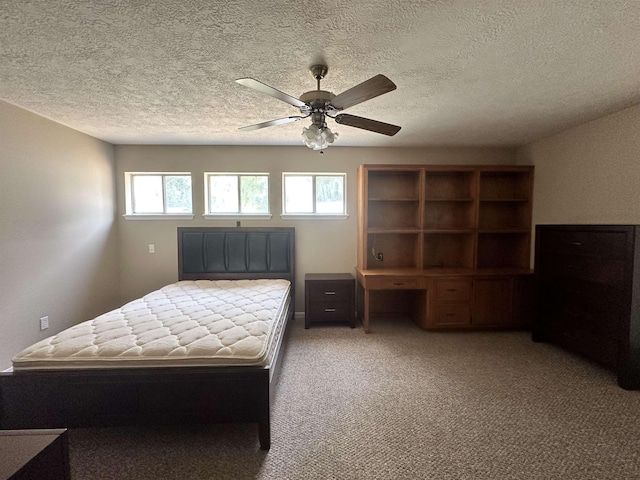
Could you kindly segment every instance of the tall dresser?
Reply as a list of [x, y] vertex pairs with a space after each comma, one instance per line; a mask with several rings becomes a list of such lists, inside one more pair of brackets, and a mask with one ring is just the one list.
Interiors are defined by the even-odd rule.
[[532, 335], [534, 341], [548, 341], [593, 360], [615, 371], [618, 377], [618, 384], [624, 389], [640, 389], [640, 225], [536, 225], [535, 274], [537, 286], [537, 306]]

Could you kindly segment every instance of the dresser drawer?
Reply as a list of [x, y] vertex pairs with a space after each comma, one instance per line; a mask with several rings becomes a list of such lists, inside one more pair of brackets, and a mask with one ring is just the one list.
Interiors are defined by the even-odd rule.
[[399, 276], [385, 276], [383, 277], [374, 277], [367, 279], [367, 285], [368, 289], [375, 290], [411, 289], [425, 289], [425, 281], [423, 277]]
[[471, 298], [472, 284], [472, 280], [446, 279], [439, 279], [434, 282], [435, 294], [435, 298], [436, 302], [463, 301], [469, 300]]
[[436, 327], [437, 326], [469, 325], [471, 322], [470, 308], [468, 304], [442, 304], [440, 305], [435, 305], [435, 312], [434, 319]]
[[354, 287], [354, 280], [348, 281], [314, 281], [309, 283], [308, 290], [307, 292], [311, 301], [347, 301], [351, 298]]
[[625, 280], [625, 263], [620, 260], [589, 257], [574, 255], [567, 255], [545, 252], [540, 252], [538, 262], [538, 274], [540, 279], [543, 280], [549, 277], [561, 277], [573, 279], [580, 279], [596, 283], [610, 285], [622, 285]]
[[595, 256], [595, 257], [624, 259], [627, 254], [627, 242], [628, 234], [625, 232], [592, 232], [577, 230], [573, 231], [551, 230], [545, 230], [542, 235], [540, 241], [540, 253], [551, 252], [561, 254]]

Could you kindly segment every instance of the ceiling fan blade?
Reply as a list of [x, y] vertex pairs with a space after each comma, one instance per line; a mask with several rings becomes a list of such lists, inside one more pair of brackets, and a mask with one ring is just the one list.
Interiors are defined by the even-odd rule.
[[331, 104], [338, 110], [343, 110], [350, 107], [371, 99], [394, 90], [398, 87], [384, 75], [379, 74], [337, 95], [331, 100]]
[[301, 119], [306, 118], [305, 116], [291, 116], [288, 117], [277, 119], [256, 124], [251, 125], [239, 128], [239, 130], [244, 131], [248, 131], [255, 130], [271, 126], [289, 123], [297, 121]]
[[235, 81], [240, 84], [261, 92], [299, 108], [307, 105], [298, 99], [256, 80], [252, 78], [240, 78]]
[[334, 118], [337, 123], [342, 125], [346, 125], [374, 132], [390, 136], [395, 135], [402, 127], [370, 119], [347, 114], [339, 114]]

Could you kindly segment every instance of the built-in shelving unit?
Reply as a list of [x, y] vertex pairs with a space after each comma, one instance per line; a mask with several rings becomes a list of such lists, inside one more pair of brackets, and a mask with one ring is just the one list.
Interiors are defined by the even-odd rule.
[[[509, 306], [513, 295], [514, 275], [530, 275], [531, 226], [533, 167], [501, 166], [385, 165], [362, 165], [359, 170], [358, 265], [360, 287], [367, 290], [366, 275], [377, 275], [376, 285], [381, 285], [379, 277], [387, 272], [391, 276], [400, 274], [421, 276], [420, 288], [429, 290], [427, 303], [437, 307], [442, 296], [437, 294], [439, 277], [446, 276], [445, 282], [452, 282], [470, 293], [444, 300], [438, 311], [450, 311], [450, 317], [442, 313], [440, 318], [449, 319], [448, 324], [473, 323], [475, 314], [473, 305], [485, 304], [484, 296], [498, 292], [507, 297]], [[478, 324], [489, 325], [505, 323], [483, 314], [477, 315]], [[434, 325], [434, 314], [426, 307], [425, 318], [419, 323], [426, 328]], [[465, 308], [454, 307], [455, 302], [464, 302]], [[503, 311], [507, 308], [503, 305], [498, 310]]]

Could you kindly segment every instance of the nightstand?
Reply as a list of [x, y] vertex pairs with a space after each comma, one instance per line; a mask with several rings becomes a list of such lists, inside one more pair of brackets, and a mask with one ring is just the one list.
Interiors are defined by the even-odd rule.
[[0, 430], [0, 478], [9, 478], [13, 480], [70, 480], [70, 472], [67, 433], [67, 429], [49, 429], [45, 430]]
[[349, 323], [351, 328], [355, 328], [355, 282], [352, 274], [342, 273], [310, 274], [305, 274], [305, 328], [309, 328], [312, 322], [337, 321], [345, 321]]

